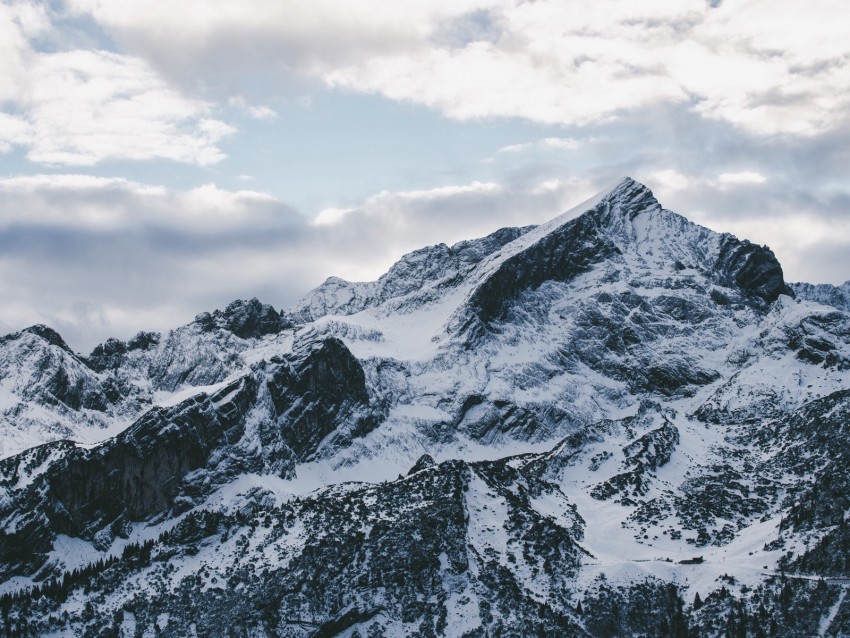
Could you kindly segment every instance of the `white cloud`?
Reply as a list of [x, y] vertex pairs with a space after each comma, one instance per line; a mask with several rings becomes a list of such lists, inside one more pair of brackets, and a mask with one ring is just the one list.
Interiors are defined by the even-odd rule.
[[234, 299], [255, 296], [279, 306], [287, 306], [331, 274], [351, 279], [375, 279], [405, 252], [438, 242], [451, 243], [485, 234], [504, 226], [542, 222], [587, 196], [593, 188], [582, 180], [564, 181], [544, 189], [479, 182], [412, 191], [378, 193], [349, 209], [325, 209], [312, 221], [268, 195], [252, 191], [228, 191], [211, 184], [182, 192], [123, 179], [70, 174], [26, 176], [0, 179], [0, 295], [4, 299], [0, 324], [10, 331], [38, 321], [53, 324], [76, 347], [85, 350], [110, 335], [127, 338], [140, 329], [165, 330], [203, 310], [220, 307]]
[[321, 210], [314, 218], [313, 223], [318, 226], [324, 226], [336, 224], [342, 221], [346, 215], [355, 211], [355, 208], [343, 208], [329, 207]]
[[25, 119], [4, 113], [0, 111], [0, 153], [8, 153], [13, 147], [27, 144], [30, 140], [32, 135], [31, 126]]
[[689, 105], [704, 118], [720, 120], [757, 135], [817, 135], [846, 119], [850, 93], [850, 41], [845, 7], [837, 1], [743, 0], [715, 5], [704, 0], [625, 2], [606, 0], [594, 3], [558, 0], [515, 3], [507, 0], [415, 1], [393, 5], [372, 0], [342, 5], [330, 0], [304, 0], [283, 4], [267, 0], [251, 0], [240, 3], [175, 3], [164, 0], [145, 1], [69, 0], [73, 9], [90, 14], [114, 36], [155, 63], [162, 70], [184, 78], [205, 77], [236, 85], [246, 69], [262, 69], [273, 77], [306, 76], [333, 86], [428, 106], [456, 119], [516, 117], [552, 124], [587, 124], [609, 121], [623, 114], [660, 103]]
[[650, 181], [657, 185], [657, 189], [661, 197], [667, 194], [682, 192], [687, 193], [707, 190], [723, 191], [750, 186], [755, 186], [763, 184], [767, 181], [767, 177], [756, 171], [751, 170], [735, 172], [726, 172], [719, 174], [716, 178], [696, 175], [688, 175], [674, 169], [670, 168], [654, 171], [649, 174]]
[[559, 151], [572, 151], [577, 149], [582, 145], [582, 141], [574, 138], [548, 137], [533, 142], [514, 144], [505, 146], [498, 149], [499, 153], [516, 153], [539, 149]]
[[231, 96], [228, 100], [229, 105], [242, 111], [254, 119], [261, 120], [270, 120], [277, 118], [277, 112], [265, 105], [250, 105], [245, 98], [241, 96]]
[[699, 181], [697, 178], [683, 174], [675, 169], [665, 169], [652, 172], [650, 175], [651, 180], [662, 189], [669, 191], [677, 191], [686, 189], [692, 186]]
[[221, 139], [236, 131], [232, 127], [208, 116], [211, 107], [203, 103], [183, 97], [160, 80], [143, 60], [101, 51], [73, 51], [39, 56], [31, 69], [31, 88], [24, 104], [33, 131], [28, 156], [32, 161], [68, 165], [91, 165], [110, 159], [146, 160], [160, 158], [202, 165], [215, 164], [226, 157], [216, 145]]
[[766, 181], [767, 178], [763, 175], [755, 171], [741, 171], [743, 172], [727, 173], [723, 173], [719, 175], [718, 180], [721, 185], [734, 184], [732, 185], [747, 184], [760, 184]]
[[256, 231], [285, 229], [297, 216], [268, 194], [247, 190], [231, 191], [209, 184], [183, 191], [170, 191], [160, 186], [153, 186], [121, 178], [108, 178], [77, 174], [23, 176], [0, 179], [0, 192], [3, 196], [3, 208], [0, 217], [0, 231], [22, 225], [69, 230], [130, 232], [145, 228], [160, 228], [172, 232], [181, 232], [201, 238], [218, 233], [237, 233], [244, 224]]
[[31, 5], [0, 6], [0, 152], [8, 152], [13, 147], [23, 147], [32, 162], [76, 166], [89, 166], [108, 160], [137, 160], [166, 159], [204, 166], [220, 162], [225, 156], [217, 144], [236, 129], [212, 117], [212, 105], [183, 95], [168, 85], [144, 59], [101, 50], [64, 50], [45, 52], [33, 49], [29, 38], [50, 32], [47, 14]]
[[388, 198], [399, 198], [411, 201], [432, 201], [452, 198], [460, 196], [481, 195], [489, 195], [496, 194], [502, 191], [502, 187], [498, 184], [491, 182], [483, 182], [475, 181], [467, 185], [451, 185], [421, 190], [402, 191], [396, 194], [383, 192], [370, 198], [366, 201], [374, 204]]

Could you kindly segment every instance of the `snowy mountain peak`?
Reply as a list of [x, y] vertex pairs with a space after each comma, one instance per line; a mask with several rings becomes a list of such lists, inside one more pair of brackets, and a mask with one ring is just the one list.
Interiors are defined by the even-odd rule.
[[195, 321], [201, 328], [207, 331], [218, 329], [224, 329], [243, 339], [257, 338], [269, 334], [277, 333], [292, 325], [282, 315], [270, 305], [261, 303], [256, 297], [249, 300], [236, 300], [232, 302], [222, 311], [205, 312], [196, 316]]
[[643, 184], [629, 177], [624, 177], [617, 185], [600, 198], [600, 204], [608, 204], [603, 208], [610, 216], [612, 223], [623, 215], [632, 221], [638, 214], [650, 214], [661, 211], [661, 206], [649, 188]]
[[37, 336], [50, 345], [58, 347], [73, 355], [74, 353], [58, 332], [48, 326], [41, 324], [36, 324], [22, 330], [20, 333], [9, 335], [3, 338], [7, 340], [11, 339], [15, 339], [25, 334], [29, 334]]
[[823, 635], [850, 635], [850, 611], [835, 587], [810, 576], [848, 576], [850, 365], [850, 315], [841, 309], [846, 288], [795, 285], [795, 300], [770, 249], [701, 227], [662, 207], [647, 187], [629, 178], [541, 226], [503, 229], [482, 238], [408, 252], [375, 282], [357, 283], [331, 278], [286, 312], [253, 300], [232, 303], [165, 334], [143, 333], [126, 342], [110, 338], [84, 359], [73, 354], [54, 331], [38, 325], [0, 340], [0, 519], [0, 628], [28, 635], [325, 636], [478, 635], [681, 636], [757, 635], [769, 613], [780, 620], [775, 636], [809, 636], [816, 621]]

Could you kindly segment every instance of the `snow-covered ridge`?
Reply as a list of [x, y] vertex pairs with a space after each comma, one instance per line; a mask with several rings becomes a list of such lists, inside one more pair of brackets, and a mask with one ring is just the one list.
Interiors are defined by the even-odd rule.
[[[406, 255], [376, 282], [354, 283], [332, 278], [286, 312], [253, 301], [237, 302], [163, 335], [144, 333], [126, 343], [110, 340], [86, 358], [73, 354], [56, 334], [39, 327], [0, 341], [3, 426], [41, 442], [69, 437], [84, 446], [58, 441], [0, 461], [0, 565], [8, 590], [85, 564], [81, 556], [124, 556], [91, 586], [95, 626], [128, 609], [138, 629], [168, 615], [177, 635], [191, 635], [191, 623], [216, 636], [218, 608], [267, 635], [352, 631], [405, 635], [422, 631], [450, 635], [449, 623], [484, 634], [528, 630], [571, 635], [658, 635], [687, 620], [707, 635], [741, 603], [752, 618], [759, 602], [772, 610], [816, 593], [806, 580], [784, 586], [771, 580], [780, 569], [830, 576], [841, 575], [831, 549], [846, 541], [842, 524], [850, 519], [843, 430], [850, 403], [850, 314], [797, 284], [789, 288], [770, 249], [701, 227], [662, 207], [647, 188], [627, 177], [610, 190], [540, 226], [502, 230], [475, 241], [433, 246]], [[76, 632], [85, 621], [80, 591], [37, 621]], [[823, 594], [824, 608], [810, 607], [829, 630], [843, 622], [843, 605]], [[601, 614], [614, 607], [621, 618], [663, 618], [665, 623], [612, 627]], [[675, 601], [716, 594], [700, 613]], [[277, 594], [260, 612], [252, 601], [265, 600], [259, 582]], [[150, 593], [144, 607], [133, 597], [140, 586]]]
[[827, 284], [792, 283], [790, 285], [798, 298], [816, 302], [825, 305], [831, 306], [839, 310], [846, 312], [850, 312], [850, 280], [838, 286]]

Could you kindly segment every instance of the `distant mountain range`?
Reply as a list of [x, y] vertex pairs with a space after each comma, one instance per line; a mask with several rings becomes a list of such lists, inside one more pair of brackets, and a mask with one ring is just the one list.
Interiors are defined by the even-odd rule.
[[48, 326], [34, 326], [0, 339], [0, 628], [6, 635], [99, 636], [672, 636], [850, 636], [850, 397], [850, 281], [842, 286], [788, 284], [771, 249], [699, 226], [662, 207], [646, 187], [626, 177], [611, 190], [540, 226], [503, 229], [481, 239], [424, 248], [406, 255], [376, 282], [354, 283], [332, 277], [289, 310], [279, 311], [256, 300], [236, 302], [165, 334], [143, 332], [126, 342], [112, 338], [82, 357]]

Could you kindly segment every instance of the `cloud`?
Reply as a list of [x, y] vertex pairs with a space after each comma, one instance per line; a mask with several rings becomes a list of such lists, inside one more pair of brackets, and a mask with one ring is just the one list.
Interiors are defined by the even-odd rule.
[[313, 223], [318, 226], [323, 226], [337, 224], [343, 220], [347, 214], [354, 212], [358, 209], [354, 208], [346, 208], [328, 207], [320, 211], [313, 220]]
[[231, 96], [228, 100], [229, 105], [242, 111], [247, 114], [252, 118], [258, 120], [268, 120], [275, 119], [277, 115], [276, 111], [269, 107], [264, 105], [250, 105], [245, 98], [241, 96]]
[[725, 172], [718, 175], [714, 178], [689, 175], [684, 174], [674, 169], [664, 169], [652, 172], [650, 178], [664, 189], [674, 191], [692, 191], [702, 188], [710, 188], [722, 190], [742, 186], [762, 184], [768, 180], [763, 174], [753, 170], [748, 170], [737, 172]]
[[168, 85], [144, 59], [101, 50], [70, 49], [47, 52], [33, 48], [31, 38], [48, 36], [51, 29], [48, 13], [31, 5], [0, 6], [0, 111], [0, 152], [8, 152], [15, 147], [25, 148], [27, 158], [33, 162], [70, 166], [90, 166], [109, 160], [140, 160], [165, 159], [202, 166], [218, 163], [226, 156], [217, 145], [225, 137], [235, 132], [234, 128], [213, 116], [213, 106], [207, 102], [185, 96]]
[[765, 182], [767, 178], [761, 174], [755, 171], [741, 171], [743, 172], [727, 173], [723, 173], [718, 176], [718, 181], [722, 184], [759, 184]]
[[0, 154], [10, 152], [14, 146], [18, 146], [27, 144], [32, 136], [30, 123], [22, 118], [5, 113], [0, 112]]
[[504, 153], [517, 153], [536, 150], [571, 151], [578, 149], [583, 143], [579, 140], [574, 138], [548, 137], [533, 142], [513, 144], [499, 148], [497, 152]]
[[555, 0], [515, 3], [506, 0], [414, 1], [395, 6], [371, 0], [341, 6], [329, 0], [300, 1], [283, 5], [269, 0], [252, 0], [236, 4], [151, 1], [68, 0], [73, 10], [89, 15], [121, 43], [186, 84], [206, 77], [209, 84], [239, 85], [246, 68], [284, 87], [293, 77], [306, 78], [334, 87], [425, 105], [455, 119], [521, 118], [547, 124], [576, 125], [599, 124], [657, 104], [684, 104], [701, 118], [726, 122], [752, 135], [814, 136], [830, 130], [846, 118], [850, 97], [850, 48], [842, 5], [834, 0], [816, 0], [804, 4], [790, 0], [743, 0], [733, 3], [708, 3], [703, 0], [630, 2], [602, 1], [589, 6], [586, 2]]
[[[233, 299], [256, 296], [279, 307], [287, 307], [331, 274], [354, 280], [374, 280], [404, 253], [436, 242], [452, 243], [486, 234], [500, 227], [542, 223], [587, 198], [613, 179], [612, 175], [555, 177], [542, 170], [513, 172], [491, 182], [450, 183], [437, 188], [375, 193], [354, 206], [324, 209], [311, 219], [267, 194], [251, 190], [229, 191], [211, 184], [187, 190], [174, 190], [129, 180], [78, 175], [41, 175], [0, 179], [0, 295], [4, 299], [0, 327], [9, 332], [40, 321], [55, 326], [74, 347], [85, 351], [108, 336], [129, 337], [140, 329], [166, 330], [189, 320], [198, 312], [224, 306]], [[741, 169], [732, 180], [661, 170], [645, 179], [665, 206], [711, 228], [772, 246], [791, 280], [844, 281], [835, 273], [850, 272], [850, 227], [845, 217], [850, 195], [838, 193], [829, 199], [815, 200], [803, 189], [793, 189], [768, 178], [761, 182]]]
[[754, 170], [725, 173], [711, 177], [681, 173], [672, 168], [655, 172], [647, 178], [662, 205], [718, 232], [728, 232], [771, 248], [777, 256], [788, 280], [839, 284], [850, 278], [850, 221], [846, 213], [850, 204], [850, 194], [845, 190], [813, 192], [807, 184], [784, 180], [774, 180]]
[[476, 182], [409, 191], [377, 193], [351, 209], [325, 210], [312, 220], [267, 194], [248, 190], [228, 191], [211, 184], [189, 190], [174, 190], [124, 179], [69, 174], [24, 176], [0, 179], [0, 295], [4, 299], [0, 326], [9, 332], [42, 321], [58, 329], [74, 347], [85, 351], [108, 336], [129, 337], [140, 329], [166, 330], [189, 320], [198, 312], [226, 305], [232, 299], [256, 296], [279, 307], [288, 306], [331, 274], [351, 279], [375, 279], [404, 253], [431, 243], [459, 241], [488, 233], [502, 226], [542, 222], [592, 191], [592, 186], [580, 179], [536, 192], [531, 183], [503, 184]]

